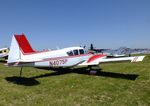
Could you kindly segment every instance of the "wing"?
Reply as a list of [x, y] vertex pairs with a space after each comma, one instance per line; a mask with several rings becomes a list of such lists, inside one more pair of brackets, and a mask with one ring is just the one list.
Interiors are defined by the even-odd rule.
[[0, 58], [3, 58], [8, 56], [8, 54], [0, 54]]
[[114, 58], [98, 58], [91, 61], [88, 60], [83, 62], [83, 63], [77, 65], [80, 66], [86, 66], [93, 65], [97, 65], [101, 63], [113, 62], [124, 61], [138, 62], [143, 61], [143, 60], [145, 56], [136, 56], [132, 57], [128, 57]]

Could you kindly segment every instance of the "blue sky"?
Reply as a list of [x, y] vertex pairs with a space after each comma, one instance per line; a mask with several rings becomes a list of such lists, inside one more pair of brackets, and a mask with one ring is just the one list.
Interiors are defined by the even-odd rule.
[[27, 37], [31, 44], [35, 49], [50, 48], [54, 49], [57, 47], [63, 48], [64, 47], [85, 45], [90, 46], [90, 43], [93, 43], [96, 48], [119, 48], [120, 46], [124, 46], [132, 48], [150, 48], [150, 0], [0, 0], [0, 47], [9, 46], [13, 34], [19, 34], [24, 33]]

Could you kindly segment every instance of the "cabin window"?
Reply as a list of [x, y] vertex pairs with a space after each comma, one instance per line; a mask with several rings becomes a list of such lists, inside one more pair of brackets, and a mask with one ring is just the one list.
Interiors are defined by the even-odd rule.
[[74, 54], [74, 55], [78, 55], [78, 53], [79, 55], [78, 50], [73, 50]]
[[83, 49], [79, 49], [79, 53], [82, 54], [84, 54], [84, 50]]
[[66, 53], [70, 56], [73, 56], [73, 52], [71, 51], [70, 51]]

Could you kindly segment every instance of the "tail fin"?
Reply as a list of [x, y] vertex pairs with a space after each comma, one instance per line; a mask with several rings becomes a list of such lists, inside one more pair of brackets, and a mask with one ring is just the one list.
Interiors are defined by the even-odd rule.
[[26, 38], [27, 37], [23, 34], [21, 35], [14, 35], [12, 38], [10, 49], [8, 58], [8, 62], [6, 63], [12, 63], [16, 62], [21, 59], [21, 56], [24, 55], [31, 53], [32, 53], [36, 52], [34, 51]]
[[14, 35], [15, 38], [19, 46], [21, 51], [22, 51], [23, 54], [27, 54], [35, 52], [32, 48], [25, 35]]

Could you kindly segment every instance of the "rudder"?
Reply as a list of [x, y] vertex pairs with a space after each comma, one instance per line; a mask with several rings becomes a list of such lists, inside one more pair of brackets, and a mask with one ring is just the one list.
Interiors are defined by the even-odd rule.
[[6, 63], [12, 63], [16, 62], [21, 59], [22, 56], [25, 55], [36, 52], [32, 49], [32, 48], [30, 44], [26, 38], [27, 37], [23, 34], [21, 35], [15, 35], [12, 37], [12, 41], [11, 42], [9, 54], [8, 58], [8, 62]]

